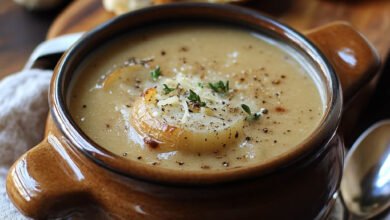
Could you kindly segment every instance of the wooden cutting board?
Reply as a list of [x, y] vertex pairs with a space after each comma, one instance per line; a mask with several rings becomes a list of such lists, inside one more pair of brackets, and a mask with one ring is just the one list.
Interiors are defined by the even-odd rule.
[[[387, 60], [390, 47], [390, 0], [354, 0], [350, 1], [346, 0], [266, 0], [258, 1], [252, 3], [246, 4], [244, 6], [253, 8], [262, 12], [268, 14], [289, 25], [299, 30], [303, 31], [336, 20], [344, 20], [351, 23], [368, 38], [379, 51], [383, 60]], [[115, 15], [104, 10], [102, 5], [101, 0], [77, 0], [66, 8], [53, 23], [48, 33], [47, 38], [52, 38], [64, 34], [90, 30], [100, 24], [114, 17]]]

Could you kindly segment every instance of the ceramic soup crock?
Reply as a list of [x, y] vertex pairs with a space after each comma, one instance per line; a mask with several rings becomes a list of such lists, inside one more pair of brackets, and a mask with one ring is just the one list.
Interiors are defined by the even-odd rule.
[[[348, 100], [368, 81], [375, 75], [379, 66], [379, 59], [377, 54], [366, 40], [348, 24], [337, 22], [302, 34], [260, 13], [236, 6], [207, 4], [174, 4], [149, 8], [120, 16], [86, 34], [62, 56], [54, 71], [49, 91], [50, 113], [47, 123], [45, 140], [19, 158], [10, 169], [7, 180], [7, 191], [11, 200], [24, 215], [40, 219], [73, 216], [79, 216], [90, 219], [301, 219], [325, 219], [332, 205], [342, 176], [344, 149], [342, 139], [337, 131], [342, 114], [343, 99]], [[324, 116], [317, 129], [292, 153], [282, 155], [271, 162], [262, 165], [219, 171], [174, 171], [126, 160], [107, 151], [87, 137], [76, 125], [72, 119], [65, 103], [68, 86], [78, 65], [100, 45], [105, 44], [119, 35], [130, 32], [146, 26], [157, 26], [162, 23], [179, 21], [183, 23], [195, 20], [201, 22], [214, 22], [233, 25], [254, 30], [290, 45], [316, 68], [316, 77], [321, 83], [321, 91], [326, 97], [326, 108]]]

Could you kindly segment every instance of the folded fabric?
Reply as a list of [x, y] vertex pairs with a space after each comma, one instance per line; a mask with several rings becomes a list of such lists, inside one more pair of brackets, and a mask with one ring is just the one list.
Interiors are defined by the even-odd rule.
[[43, 138], [44, 127], [48, 112], [48, 90], [52, 71], [36, 70], [29, 70], [23, 72], [17, 73], [9, 76], [0, 81], [0, 219], [25, 219], [12, 204], [8, 199], [5, 188], [5, 182], [8, 169], [13, 163], [19, 157], [30, 148], [40, 142]]

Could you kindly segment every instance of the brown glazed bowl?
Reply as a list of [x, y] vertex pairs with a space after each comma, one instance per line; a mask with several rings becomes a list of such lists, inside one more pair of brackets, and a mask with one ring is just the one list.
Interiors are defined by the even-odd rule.
[[[46, 137], [41, 143], [20, 157], [9, 171], [7, 182], [7, 191], [10, 198], [17, 208], [26, 216], [41, 219], [72, 216], [94, 219], [321, 219], [326, 218], [338, 190], [343, 168], [343, 142], [337, 131], [342, 114], [343, 99], [348, 100], [368, 81], [374, 76], [379, 67], [378, 55], [366, 40], [348, 24], [338, 22], [307, 32], [305, 36], [274, 20], [257, 12], [236, 6], [207, 4], [174, 4], [149, 8], [120, 16], [90, 32], [64, 54], [55, 69], [50, 88], [49, 100], [51, 112], [47, 122]], [[65, 103], [68, 86], [76, 69], [81, 62], [100, 45], [104, 44], [118, 36], [146, 26], [157, 26], [162, 23], [179, 21], [183, 24], [193, 20], [204, 22], [214, 22], [233, 25], [253, 30], [289, 44], [317, 69], [316, 78], [322, 83], [321, 92], [326, 96], [326, 109], [325, 114], [318, 128], [294, 152], [282, 155], [270, 162], [262, 165], [229, 169], [225, 171], [175, 171], [139, 163], [116, 156], [90, 140], [76, 125], [72, 119]]]

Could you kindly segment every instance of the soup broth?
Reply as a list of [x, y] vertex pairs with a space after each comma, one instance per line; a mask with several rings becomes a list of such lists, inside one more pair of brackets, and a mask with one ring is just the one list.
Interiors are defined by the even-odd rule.
[[152, 166], [185, 170], [213, 170], [230, 169], [267, 163], [282, 155], [294, 151], [318, 126], [324, 113], [325, 106], [317, 85], [312, 77], [315, 73], [299, 54], [286, 45], [254, 32], [228, 26], [197, 24], [190, 25], [169, 25], [158, 28], [144, 30], [121, 37], [103, 46], [88, 57], [79, 68], [69, 93], [67, 103], [72, 117], [84, 133], [101, 146], [122, 157]]

